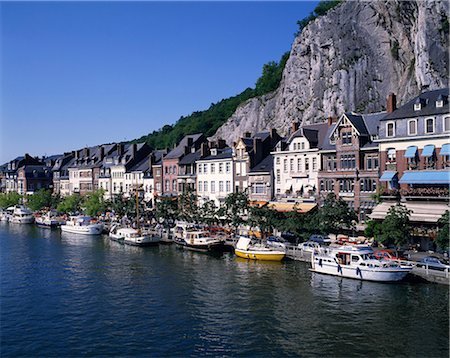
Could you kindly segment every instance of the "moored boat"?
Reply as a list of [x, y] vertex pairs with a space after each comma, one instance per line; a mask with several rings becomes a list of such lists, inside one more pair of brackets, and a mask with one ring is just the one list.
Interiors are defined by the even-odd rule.
[[98, 235], [102, 234], [103, 228], [103, 224], [99, 223], [95, 221], [89, 216], [76, 216], [78, 217], [73, 217], [69, 220], [63, 225], [61, 225], [61, 232], [67, 232], [76, 234], [89, 235]]
[[52, 228], [60, 226], [63, 223], [57, 215], [55, 211], [49, 211], [43, 215], [35, 217], [35, 224], [40, 227], [48, 228]]
[[209, 251], [223, 251], [224, 247], [224, 240], [220, 238], [215, 237], [211, 237], [207, 231], [201, 230], [194, 230], [192, 231], [186, 231], [182, 240], [178, 239], [174, 240], [177, 244], [184, 247], [184, 248], [196, 251], [208, 252]]
[[281, 261], [285, 256], [285, 251], [278, 248], [271, 247], [265, 244], [259, 243], [253, 243], [250, 237], [241, 236], [238, 241], [235, 248], [235, 253], [238, 257], [255, 260], [276, 261]]
[[33, 212], [29, 209], [22, 205], [16, 205], [13, 212], [12, 216], [9, 221], [12, 223], [21, 224], [30, 224], [34, 222], [34, 219]]
[[132, 228], [122, 228], [117, 230], [117, 237], [123, 237], [123, 242], [128, 245], [137, 246], [145, 246], [158, 245], [160, 241], [160, 237], [151, 233], [143, 233], [142, 231]]
[[362, 280], [386, 282], [393, 281], [400, 281], [412, 270], [412, 266], [402, 266], [396, 262], [383, 260], [378, 260], [374, 257], [372, 248], [368, 246], [355, 245], [357, 246], [343, 246], [321, 250], [317, 253], [312, 253], [312, 267], [310, 271], [344, 277]]

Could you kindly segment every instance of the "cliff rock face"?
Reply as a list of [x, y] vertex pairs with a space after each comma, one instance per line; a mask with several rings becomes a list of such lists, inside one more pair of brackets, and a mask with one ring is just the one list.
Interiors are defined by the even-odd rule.
[[330, 116], [338, 116], [345, 111], [354, 111], [366, 113], [385, 109], [387, 95], [391, 92], [397, 93], [397, 103], [403, 103], [425, 90], [447, 87], [449, 66], [448, 55], [448, 1], [349, 1], [343, 3], [308, 25], [294, 41], [281, 83], [277, 90], [267, 95], [251, 99], [241, 105], [223, 126], [214, 135], [226, 139], [229, 144], [248, 130], [253, 133], [270, 128], [275, 128], [285, 135], [292, 121], [296, 120], [304, 123], [319, 122]]

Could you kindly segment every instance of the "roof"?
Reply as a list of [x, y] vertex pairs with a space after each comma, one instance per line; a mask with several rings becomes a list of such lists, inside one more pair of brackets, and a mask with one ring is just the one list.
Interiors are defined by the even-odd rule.
[[164, 159], [175, 159], [180, 158], [185, 155], [184, 147], [188, 146], [188, 139], [192, 139], [194, 145], [199, 139], [203, 137], [203, 133], [199, 133], [197, 134], [186, 135], [178, 144], [178, 145], [165, 156]]
[[178, 164], [181, 165], [186, 165], [195, 163], [201, 156], [201, 154], [200, 150], [195, 151], [197, 152], [192, 153], [192, 152], [187, 154], [180, 160]]
[[323, 150], [334, 150], [336, 149], [336, 145], [331, 143], [330, 140], [331, 135], [334, 131], [336, 127], [337, 124], [336, 123], [329, 127], [323, 140], [321, 144], [319, 141], [319, 148]]
[[130, 168], [129, 169], [130, 172], [134, 172], [136, 171], [141, 172], [145, 172], [149, 170], [150, 168], [149, 162], [150, 162], [148, 157], [146, 157], [140, 161]]
[[[391, 113], [388, 114], [382, 119], [383, 121], [404, 118], [408, 118], [420, 116], [424, 116], [440, 114], [445, 114], [450, 112], [449, 103], [449, 88], [444, 88], [431, 91], [424, 92], [409, 101], [405, 104], [401, 106]], [[422, 109], [417, 111], [414, 110], [414, 104], [417, 102], [422, 103]], [[439, 99], [443, 99], [444, 103], [443, 107], [436, 107], [436, 101]]]
[[365, 122], [362, 115], [350, 112], [343, 114], [348, 118], [352, 125], [353, 125], [360, 135], [369, 135], [369, 133], [366, 127]]
[[368, 114], [364, 114], [362, 115], [365, 126], [369, 135], [373, 136], [378, 134], [379, 125], [380, 121], [381, 120], [385, 117], [387, 112], [383, 111], [384, 112], [380, 112]]
[[232, 158], [232, 149], [229, 147], [228, 147], [221, 149], [217, 149], [217, 155], [209, 155], [203, 158], [199, 158], [198, 160], [200, 161], [211, 160], [230, 159]]
[[268, 155], [258, 164], [253, 168], [250, 171], [250, 173], [256, 173], [271, 172], [273, 169], [273, 157], [272, 155]]

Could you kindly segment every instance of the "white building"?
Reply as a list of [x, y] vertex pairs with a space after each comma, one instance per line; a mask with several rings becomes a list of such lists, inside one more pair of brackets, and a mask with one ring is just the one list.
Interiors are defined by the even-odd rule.
[[216, 207], [219, 207], [224, 201], [227, 195], [233, 192], [234, 182], [233, 161], [231, 148], [226, 148], [220, 149], [212, 147], [209, 155], [196, 161], [197, 169], [197, 193], [199, 197], [199, 203], [201, 204], [209, 200], [214, 200]]
[[319, 144], [326, 132], [327, 128], [327, 123], [314, 125], [304, 126], [299, 129], [295, 125], [295, 130], [286, 141], [281, 141], [276, 145], [275, 150], [272, 154], [274, 159], [274, 178], [275, 196], [278, 200], [288, 198], [313, 198], [318, 186], [318, 173], [320, 169], [320, 163]]

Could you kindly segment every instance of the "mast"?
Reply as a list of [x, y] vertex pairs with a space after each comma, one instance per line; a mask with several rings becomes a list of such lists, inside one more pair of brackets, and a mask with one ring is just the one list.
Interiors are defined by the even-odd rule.
[[139, 211], [138, 198], [139, 200], [138, 191], [138, 186], [136, 183], [136, 191], [135, 189], [136, 193], [136, 227], [139, 232]]

